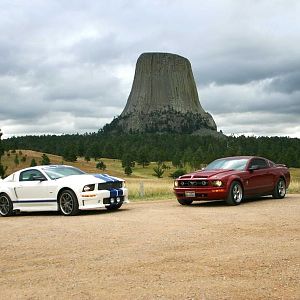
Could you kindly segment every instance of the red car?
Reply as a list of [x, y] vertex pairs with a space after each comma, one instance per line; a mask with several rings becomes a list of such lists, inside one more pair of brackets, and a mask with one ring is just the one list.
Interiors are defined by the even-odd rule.
[[184, 175], [176, 179], [174, 183], [174, 192], [179, 203], [183, 205], [190, 205], [193, 201], [210, 200], [226, 200], [227, 204], [232, 205], [239, 205], [243, 199], [248, 196], [256, 196], [271, 195], [275, 198], [280, 199], [285, 197], [287, 189], [290, 183], [290, 174], [288, 168], [284, 165], [280, 164], [276, 164], [269, 160], [261, 157], [247, 156], [240, 156], [236, 157], [230, 157], [218, 159], [209, 164], [205, 169]]

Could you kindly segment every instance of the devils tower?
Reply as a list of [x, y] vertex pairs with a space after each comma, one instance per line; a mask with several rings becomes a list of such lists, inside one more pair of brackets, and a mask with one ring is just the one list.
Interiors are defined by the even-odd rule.
[[137, 61], [134, 79], [131, 91], [125, 107], [120, 116], [116, 118], [109, 124], [104, 127], [104, 131], [133, 132], [165, 132], [188, 133], [217, 133], [217, 128], [212, 116], [203, 109], [199, 101], [197, 90], [191, 67], [189, 60], [179, 55], [167, 53], [142, 53]]

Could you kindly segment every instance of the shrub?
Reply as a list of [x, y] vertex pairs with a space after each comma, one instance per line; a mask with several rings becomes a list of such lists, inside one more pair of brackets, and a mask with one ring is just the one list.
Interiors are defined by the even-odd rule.
[[125, 174], [129, 176], [132, 174], [132, 168], [130, 166], [126, 166], [124, 170]]
[[186, 174], [186, 170], [184, 169], [178, 169], [176, 170], [172, 173], [170, 175], [171, 178], [175, 179], [181, 176]]
[[97, 169], [100, 169], [104, 171], [106, 168], [106, 166], [104, 162], [102, 161], [101, 161], [97, 163], [96, 166]]
[[161, 164], [158, 164], [157, 166], [153, 168], [154, 172], [153, 176], [155, 176], [159, 178], [162, 178], [163, 173], [164, 175], [164, 170]]

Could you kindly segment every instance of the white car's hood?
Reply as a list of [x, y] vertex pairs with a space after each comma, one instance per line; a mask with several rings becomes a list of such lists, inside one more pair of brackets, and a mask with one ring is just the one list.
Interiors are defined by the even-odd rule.
[[123, 181], [125, 180], [119, 178], [110, 176], [106, 174], [84, 174], [80, 175], [73, 175], [57, 179], [58, 182], [77, 184], [81, 185], [92, 184], [108, 182], [112, 182]]

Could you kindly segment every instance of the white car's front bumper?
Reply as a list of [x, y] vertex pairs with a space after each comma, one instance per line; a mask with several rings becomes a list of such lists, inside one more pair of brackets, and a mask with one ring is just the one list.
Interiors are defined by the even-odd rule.
[[98, 190], [87, 192], [83, 192], [78, 195], [78, 197], [79, 209], [84, 210], [84, 209], [88, 209], [103, 208], [108, 206], [113, 203], [115, 204], [119, 204], [120, 202], [125, 203], [129, 203], [128, 196], [128, 192], [127, 188], [119, 188], [121, 189], [103, 190]]

